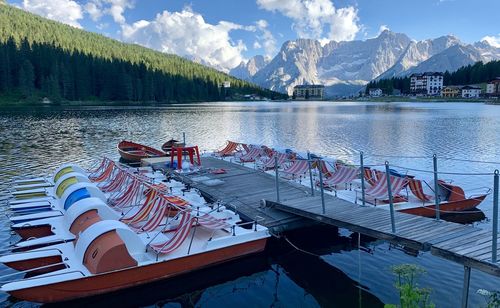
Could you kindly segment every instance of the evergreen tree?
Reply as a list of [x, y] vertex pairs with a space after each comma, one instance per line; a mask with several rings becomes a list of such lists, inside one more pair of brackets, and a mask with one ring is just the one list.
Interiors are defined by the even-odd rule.
[[30, 97], [33, 95], [34, 91], [34, 86], [35, 78], [33, 65], [31, 63], [27, 58], [23, 63], [20, 70], [19, 75], [19, 87], [22, 93], [25, 97]]
[[133, 96], [133, 88], [132, 79], [128, 72], [122, 67], [120, 74], [121, 78], [121, 83], [119, 99], [128, 101], [132, 100]]
[[69, 65], [63, 62], [59, 67], [60, 68], [59, 73], [59, 83], [61, 91], [61, 96], [69, 100], [73, 100], [74, 96], [74, 89], [72, 75], [69, 69], [66, 69], [67, 65]]
[[61, 100], [59, 85], [59, 83], [56, 77], [54, 76], [50, 76], [48, 79], [48, 91], [47, 93], [49, 98], [54, 102], [59, 103]]
[[0, 92], [5, 92], [9, 89], [10, 85], [10, 69], [8, 52], [6, 49], [2, 48], [1, 50], [0, 48]]
[[11, 71], [8, 78], [8, 83], [10, 87], [14, 88], [19, 86], [18, 82], [19, 78], [19, 73], [20, 67], [22, 60], [19, 56], [15, 42], [12, 38], [11, 38], [6, 41], [5, 47], [0, 48], [6, 50], [6, 54], [8, 58], [6, 62], [9, 67], [6, 69]]

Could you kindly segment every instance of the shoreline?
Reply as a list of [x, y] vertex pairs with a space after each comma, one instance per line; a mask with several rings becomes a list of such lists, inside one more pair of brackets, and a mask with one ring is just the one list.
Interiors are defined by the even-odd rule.
[[500, 100], [496, 99], [479, 98], [477, 99], [453, 98], [429, 97], [430, 98], [422, 97], [415, 98], [411, 97], [393, 96], [386, 96], [382, 97], [374, 97], [364, 98], [348, 99], [338, 100], [340, 101], [363, 102], [379, 102], [386, 103], [399, 102], [403, 102], [434, 103], [475, 103], [496, 104], [500, 104]]
[[[0, 109], [6, 108], [9, 109], [20, 109], [29, 107], [53, 109], [79, 108], [83, 108], [87, 107], [92, 108], [98, 107], [105, 108], [161, 108], [172, 107], [182, 105], [196, 105], [202, 103], [241, 102], [268, 102], [273, 103], [312, 102], [316, 100], [293, 100], [237, 100], [215, 101], [174, 101], [161, 103], [157, 102], [114, 101], [68, 101], [56, 103], [45, 103], [41, 101], [36, 102], [30, 101], [4, 102], [0, 101]], [[379, 98], [347, 99], [331, 99], [317, 100], [319, 102], [328, 102], [332, 103], [341, 102], [364, 103], [459, 103], [496, 105], [500, 105], [500, 100], [496, 99], [455, 99], [433, 98], [419, 98], [417, 99], [405, 97], [381, 97]]]
[[42, 108], [56, 108], [79, 107], [145, 107], [150, 108], [167, 107], [183, 105], [194, 105], [202, 103], [238, 102], [292, 102], [292, 100], [239, 100], [209, 101], [204, 100], [200, 101], [180, 101], [160, 102], [144, 101], [140, 102], [136, 101], [74, 101], [52, 102], [46, 103], [41, 100], [37, 101], [20, 101], [12, 102], [2, 101], [0, 96], [0, 110], [2, 107], [15, 108], [33, 107]]

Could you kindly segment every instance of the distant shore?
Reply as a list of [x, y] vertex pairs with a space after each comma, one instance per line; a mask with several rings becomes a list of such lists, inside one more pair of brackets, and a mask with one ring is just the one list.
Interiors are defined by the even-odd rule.
[[5, 101], [0, 98], [0, 107], [48, 107], [46, 108], [55, 107], [159, 107], [172, 105], [185, 104], [192, 104], [205, 102], [207, 101], [171, 101], [167, 102], [145, 101], [141, 102], [135, 101], [71, 101], [49, 102], [44, 102], [41, 100], [32, 101], [34, 100], [25, 101], [27, 100], [15, 101]]
[[496, 99], [479, 98], [477, 99], [454, 98], [434, 97], [418, 97], [396, 96], [384, 96], [382, 97], [368, 97], [347, 99], [331, 100], [332, 101], [341, 101], [364, 102], [419, 102], [432, 102], [455, 103], [479, 103], [496, 104], [500, 104], [500, 100]]
[[[212, 101], [171, 101], [165, 102], [147, 101], [143, 102], [133, 101], [67, 101], [51, 102], [43, 101], [38, 99], [34, 100], [21, 100], [15, 101], [0, 97], [0, 108], [4, 107], [9, 108], [42, 107], [50, 108], [55, 107], [65, 108], [70, 107], [146, 107], [150, 108], [159, 107], [165, 107], [177, 105], [204, 103], [209, 103]], [[362, 103], [366, 102], [389, 103], [396, 103], [400, 102], [417, 103], [481, 103], [493, 105], [500, 105], [500, 99], [487, 99], [483, 98], [475, 99], [449, 98], [433, 97], [435, 98], [419, 97], [383, 96], [385, 97], [368, 97], [358, 98], [336, 99], [326, 99], [321, 101], [328, 102], [357, 102]], [[228, 100], [225, 102], [305, 102], [309, 102], [306, 100]], [[216, 101], [220, 103], [225, 101]]]

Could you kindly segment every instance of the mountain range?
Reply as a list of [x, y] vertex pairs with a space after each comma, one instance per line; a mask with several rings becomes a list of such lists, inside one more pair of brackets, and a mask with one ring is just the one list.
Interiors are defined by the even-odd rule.
[[354, 94], [362, 89], [370, 80], [404, 76], [425, 71], [454, 71], [463, 66], [480, 61], [487, 62], [500, 59], [500, 49], [493, 46], [484, 41], [468, 44], [461, 42], [459, 38], [450, 35], [419, 41], [413, 40], [404, 34], [385, 30], [378, 37], [365, 40], [344, 41], [340, 42], [331, 41], [325, 45], [314, 39], [298, 39], [285, 42], [276, 56], [271, 59], [258, 55], [232, 69], [229, 74], [242, 79], [247, 80], [269, 89], [292, 94], [294, 86], [300, 84], [321, 84], [325, 85], [326, 96], [340, 96]]

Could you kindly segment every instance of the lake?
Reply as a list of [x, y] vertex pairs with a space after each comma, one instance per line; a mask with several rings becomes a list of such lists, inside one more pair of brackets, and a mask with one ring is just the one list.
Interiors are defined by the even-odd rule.
[[[186, 133], [187, 142], [208, 151], [220, 148], [228, 139], [280, 148], [291, 148], [358, 163], [360, 150], [364, 152], [365, 164], [380, 165], [387, 161], [401, 171], [431, 179], [432, 155], [437, 154], [440, 173], [491, 173], [500, 166], [500, 106], [465, 103], [360, 103], [338, 102], [222, 102], [181, 105], [159, 108], [46, 108], [23, 110], [0, 110], [0, 189], [5, 193], [11, 180], [18, 176], [48, 173], [64, 162], [76, 162], [87, 167], [104, 155], [119, 159], [116, 146], [123, 138], [157, 147], [170, 138], [182, 138], [182, 132]], [[375, 307], [388, 303], [397, 303], [399, 299], [390, 266], [405, 263], [418, 264], [427, 271], [419, 285], [432, 289], [431, 300], [439, 307], [458, 307], [461, 302], [463, 267], [426, 253], [412, 256], [399, 247], [361, 237], [358, 250], [358, 235], [342, 229], [320, 227], [312, 230], [299, 230], [288, 235], [293, 243], [312, 254], [297, 251], [284, 241], [273, 240], [265, 254], [233, 262], [173, 281], [129, 290], [118, 295], [84, 301], [80, 305], [101, 304], [179, 306], [228, 307], [306, 306]], [[470, 297], [471, 307], [485, 305], [484, 296], [475, 293], [478, 288], [499, 290], [500, 279], [472, 270]], [[478, 191], [493, 184], [493, 175], [442, 174], [442, 178], [454, 180], [469, 191]], [[485, 229], [491, 228], [492, 197], [488, 196], [477, 211], [457, 219]], [[2, 249], [18, 239], [10, 233], [8, 220], [2, 214], [0, 236]], [[1, 292], [2, 305], [26, 305]], [[2, 213], [6, 211], [5, 199], [0, 199]], [[11, 273], [9, 269], [1, 266], [0, 274]]]

